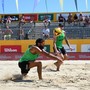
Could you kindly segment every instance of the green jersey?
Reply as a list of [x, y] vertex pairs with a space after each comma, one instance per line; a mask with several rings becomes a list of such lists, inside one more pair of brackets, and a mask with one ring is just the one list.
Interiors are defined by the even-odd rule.
[[62, 48], [62, 44], [64, 39], [65, 39], [65, 35], [63, 30], [62, 33], [58, 36], [56, 38], [56, 47], [58, 48]]
[[38, 58], [39, 54], [33, 54], [30, 52], [30, 48], [28, 48], [24, 54], [20, 59], [19, 62], [28, 61], [34, 61]]

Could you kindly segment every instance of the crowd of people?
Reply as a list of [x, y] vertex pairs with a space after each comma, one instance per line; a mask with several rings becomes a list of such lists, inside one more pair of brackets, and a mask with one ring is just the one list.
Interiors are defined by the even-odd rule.
[[[73, 13], [64, 14], [62, 13], [58, 15], [58, 17], [57, 21], [61, 24], [65, 24], [67, 22], [69, 24], [74, 23], [74, 25], [79, 24], [80, 25], [82, 23], [86, 25], [90, 24], [90, 15], [89, 14], [77, 13], [71, 14]], [[35, 27], [36, 22], [35, 21], [35, 17], [33, 16], [29, 16], [28, 22], [25, 18], [26, 18], [23, 14], [22, 16], [17, 18], [18, 17], [12, 16], [12, 17], [8, 15], [7, 17], [5, 16], [4, 18], [4, 15], [1, 19], [0, 17], [0, 22], [3, 23], [9, 23], [9, 24], [15, 20], [15, 21], [19, 21], [19, 25], [22, 25], [26, 23], [26, 22], [33, 23]], [[46, 15], [44, 15], [42, 19], [42, 21], [45, 27], [46, 26], [50, 26], [51, 22], [52, 21], [50, 16]]]
[[82, 13], [78, 14], [76, 12], [73, 16], [72, 13], [70, 13], [66, 16], [68, 17], [66, 17], [61, 14], [59, 15], [58, 20], [59, 23], [65, 25], [66, 21], [68, 24], [72, 24], [73, 26], [76, 25], [82, 26], [86, 26], [90, 25], [90, 15], [86, 14], [88, 15], [83, 15]]
[[[75, 26], [73, 25], [78, 26], [90, 26], [90, 15], [83, 15], [82, 13], [78, 14], [76, 13], [72, 15], [72, 13], [70, 13], [66, 15], [68, 16], [66, 17], [65, 18], [64, 14], [59, 14], [57, 20], [58, 23], [56, 24], [60, 24], [64, 26], [65, 26], [67, 22], [68, 25]], [[19, 19], [18, 23], [17, 21], [18, 25], [19, 26], [15, 26], [18, 27], [18, 39], [21, 40], [26, 38], [29, 39], [28, 36], [31, 32], [32, 31], [34, 30], [37, 25], [33, 16], [31, 17], [30, 18], [28, 22], [26, 21], [25, 16], [22, 15]], [[42, 19], [43, 26], [41, 27], [43, 27], [42, 32], [43, 34], [42, 35], [44, 39], [50, 39], [50, 32], [53, 30], [50, 30], [50, 29], [52, 22], [51, 17], [48, 17], [46, 14]], [[5, 24], [5, 28], [4, 29], [6, 30], [3, 30], [0, 26], [0, 33], [2, 33], [2, 35], [0, 37], [1, 41], [2, 39], [6, 40], [7, 34], [6, 36], [5, 33], [7, 32], [7, 28], [9, 31], [12, 29], [13, 32], [13, 30], [10, 26], [11, 23], [12, 25], [13, 19], [13, 18], [9, 16], [8, 15], [5, 19], [3, 16], [2, 21], [2, 23]], [[27, 23], [28, 23], [29, 23], [30, 29], [29, 28], [28, 33], [25, 33], [25, 28], [22, 26]], [[14, 35], [14, 33], [9, 33], [9, 37], [11, 38], [7, 38], [7, 40], [8, 40], [12, 39], [12, 35]], [[8, 28], [6, 27], [10, 27]]]

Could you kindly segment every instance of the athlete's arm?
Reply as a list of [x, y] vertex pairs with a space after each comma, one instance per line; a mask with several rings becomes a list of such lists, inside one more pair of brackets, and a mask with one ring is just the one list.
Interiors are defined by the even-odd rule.
[[44, 50], [42, 50], [42, 54], [53, 59], [54, 60], [58, 60], [62, 62], [63, 62], [61, 58], [62, 57], [56, 56], [55, 55]]
[[71, 51], [72, 51], [72, 49], [68, 40], [66, 36], [66, 33], [65, 35], [65, 41]]
[[66, 36], [65, 37], [65, 41], [69, 48], [70, 48], [70, 45], [68, 40]]
[[60, 60], [62, 63], [62, 59], [60, 57], [56, 56], [55, 55], [48, 52], [43, 49], [42, 50], [36, 46], [32, 47], [30, 51], [32, 52], [30, 53], [37, 54], [35, 53], [42, 54], [55, 60]]
[[56, 45], [56, 36], [54, 36], [53, 39], [53, 47], [55, 51], [55, 53], [59, 53], [58, 52]]
[[30, 48], [30, 52], [33, 54], [41, 54], [42, 52], [42, 51], [39, 47], [35, 46], [33, 46]]

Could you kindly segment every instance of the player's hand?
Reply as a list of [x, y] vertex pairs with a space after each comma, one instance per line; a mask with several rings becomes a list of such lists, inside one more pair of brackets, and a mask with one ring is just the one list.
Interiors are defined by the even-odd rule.
[[57, 59], [61, 62], [63, 63], [63, 61], [61, 57], [59, 56], [57, 56]]
[[57, 56], [61, 53], [57, 50], [55, 54], [56, 54]]
[[68, 48], [72, 51], [74, 49], [71, 47]]

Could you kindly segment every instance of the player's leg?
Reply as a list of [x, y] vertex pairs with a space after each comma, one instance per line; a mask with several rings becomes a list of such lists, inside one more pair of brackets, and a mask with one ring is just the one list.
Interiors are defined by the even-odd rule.
[[22, 62], [19, 62], [18, 65], [20, 67], [21, 71], [22, 77], [27, 75], [28, 71], [30, 70], [29, 65], [30, 64], [26, 61]]
[[[68, 60], [68, 56], [65, 49], [63, 48], [58, 51], [61, 51], [61, 55], [60, 53], [59, 56], [62, 57], [63, 62], [64, 60]], [[59, 61], [56, 62], [57, 67], [57, 71], [59, 71], [59, 69], [62, 63]]]
[[68, 60], [69, 59], [67, 54], [68, 53], [64, 54], [64, 60]]
[[63, 47], [60, 49], [64, 57], [63, 60], [68, 60], [68, 56], [66, 51], [64, 47]]
[[[68, 56], [66, 50], [65, 51], [64, 47], [61, 48], [57, 50], [60, 52], [60, 56], [61, 56], [63, 61], [68, 59]], [[62, 63], [58, 61], [56, 62], [57, 64], [57, 71], [59, 71], [59, 69]]]
[[61, 61], [57, 60], [58, 61], [54, 63], [57, 67], [56, 71], [57, 70], [58, 72], [62, 63]]
[[19, 62], [18, 64], [21, 69], [22, 77], [26, 77], [28, 72], [30, 69], [30, 68], [37, 67], [37, 70], [39, 79], [42, 79], [42, 63], [40, 62], [29, 62], [25, 61], [23, 62]]
[[39, 79], [42, 79], [42, 63], [40, 62], [29, 62], [29, 68], [37, 67], [37, 70]]
[[61, 50], [57, 48], [57, 49], [59, 52], [57, 55], [55, 52], [55, 48], [53, 46], [53, 50], [55, 54], [55, 55], [59, 56], [63, 61], [64, 57]]
[[[57, 60], [58, 61], [54, 63], [57, 67], [57, 69], [55, 70], [59, 71], [59, 69], [62, 63], [61, 61]], [[64, 58], [64, 57], [60, 49], [57, 48], [57, 50], [61, 53], [55, 54], [58, 56], [62, 59], [63, 62]], [[54, 46], [53, 48], [54, 52], [55, 52]]]

